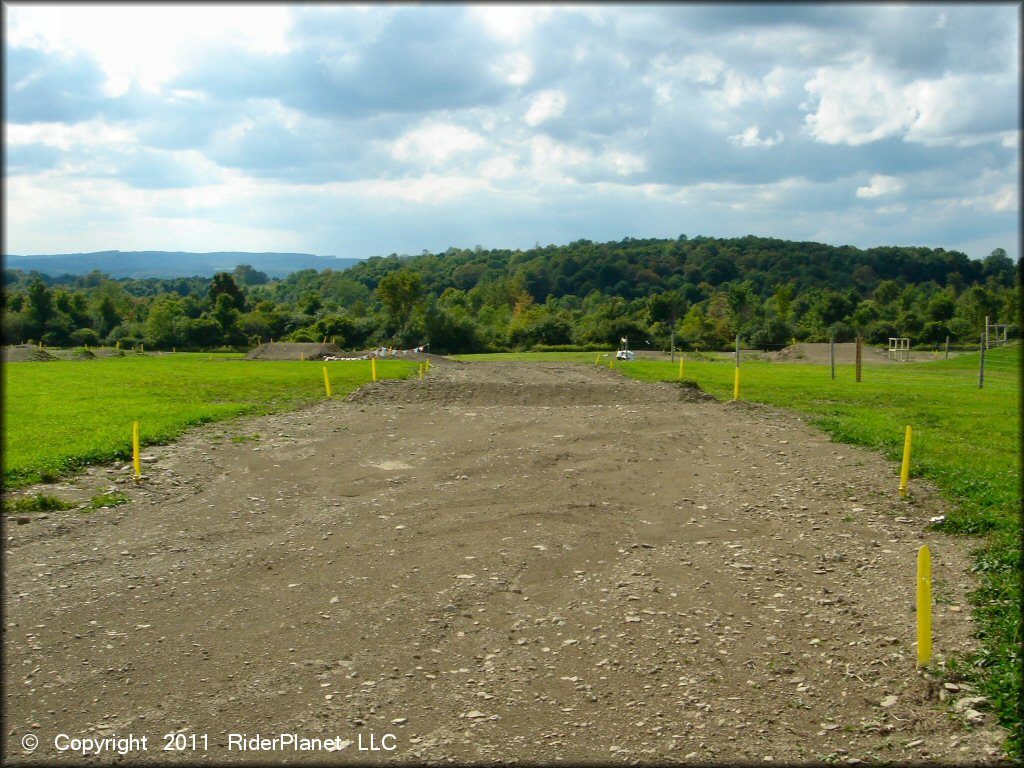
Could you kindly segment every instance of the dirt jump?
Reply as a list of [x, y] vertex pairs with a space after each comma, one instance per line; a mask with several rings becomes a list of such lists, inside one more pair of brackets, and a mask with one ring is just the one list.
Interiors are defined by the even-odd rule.
[[784, 411], [741, 402], [719, 403], [678, 385], [636, 383], [607, 368], [568, 364], [443, 363], [424, 380], [385, 381], [296, 412], [199, 428], [176, 444], [145, 450], [143, 481], [133, 484], [131, 466], [100, 467], [44, 491], [85, 499], [113, 487], [130, 495], [130, 504], [91, 513], [51, 512], [23, 525], [5, 521], [4, 762], [168, 763], [567, 762], [734, 764], [738, 762], [1000, 762], [1003, 736], [968, 685], [949, 676], [937, 681], [916, 671], [915, 560], [921, 543], [932, 547], [935, 662], [972, 648], [970, 543], [928, 530], [945, 505], [923, 481], [913, 480], [909, 502], [898, 499], [898, 466], [871, 452], [836, 443]]

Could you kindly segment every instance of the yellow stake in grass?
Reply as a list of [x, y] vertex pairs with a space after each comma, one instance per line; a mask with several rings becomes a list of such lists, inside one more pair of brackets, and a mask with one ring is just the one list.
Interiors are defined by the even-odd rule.
[[931, 564], [930, 551], [927, 545], [923, 545], [919, 548], [917, 563], [917, 635], [918, 653], [917, 668], [923, 667], [929, 663], [932, 653], [931, 612]]
[[329, 400], [331, 397], [331, 389], [330, 384], [327, 367], [323, 365], [323, 372], [325, 385], [326, 395]]
[[682, 356], [680, 356], [679, 367], [679, 377], [678, 375], [679, 380], [683, 380], [684, 370], [684, 361]]
[[614, 365], [615, 361], [616, 360], [612, 359], [609, 364], [609, 369], [614, 369]]
[[373, 382], [377, 382], [377, 377], [376, 362], [375, 358], [371, 358], [371, 373]]
[[599, 365], [600, 355], [600, 353], [599, 352], [595, 359], [595, 366]]
[[740, 371], [738, 367], [735, 369], [734, 382], [734, 386], [733, 401], [738, 400], [739, 396], [740, 378]]
[[909, 471], [911, 451], [912, 430], [909, 424], [906, 429], [899, 491], [900, 498], [905, 498], [909, 476]]
[[133, 448], [134, 481], [139, 481], [141, 477], [140, 454], [139, 429], [139, 421], [135, 420], [133, 424], [133, 436], [132, 438]]

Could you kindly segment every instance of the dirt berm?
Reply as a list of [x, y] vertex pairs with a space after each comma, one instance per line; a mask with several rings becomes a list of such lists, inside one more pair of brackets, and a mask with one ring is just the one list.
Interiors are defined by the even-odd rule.
[[[606, 368], [550, 364], [452, 363], [436, 366], [426, 381], [382, 382], [294, 413], [201, 428], [176, 444], [146, 451], [143, 482], [131, 484], [131, 466], [102, 467], [47, 492], [83, 498], [113, 486], [131, 495], [132, 503], [87, 514], [72, 510], [4, 528], [4, 762], [75, 762], [61, 747], [109, 745], [83, 762], [555, 762], [650, 763], [998, 761], [1002, 736], [974, 692], [950, 678], [933, 683], [915, 670], [915, 559], [920, 544], [930, 544], [934, 567], [934, 664], [971, 646], [968, 543], [926, 529], [944, 506], [924, 483], [912, 480], [910, 503], [897, 499], [897, 467], [871, 452], [834, 443], [793, 416], [752, 404], [710, 402], [674, 385], [635, 383]], [[147, 752], [122, 740], [147, 736]]]

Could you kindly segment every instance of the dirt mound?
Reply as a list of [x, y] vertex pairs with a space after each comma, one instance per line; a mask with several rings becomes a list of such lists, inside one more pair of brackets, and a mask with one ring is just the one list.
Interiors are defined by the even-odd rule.
[[[792, 362], [816, 364], [830, 364], [830, 343], [799, 343], [785, 348], [777, 353], [768, 356], [776, 362]], [[836, 343], [835, 348], [835, 364], [856, 364], [856, 343]], [[862, 349], [862, 364], [883, 362], [890, 362], [884, 352], [880, 353], [878, 349], [864, 345]]]
[[[573, 366], [537, 363], [528, 366], [498, 362], [479, 362], [452, 366], [445, 369], [443, 378], [433, 374], [424, 379], [411, 382], [388, 380], [365, 386], [350, 395], [348, 399], [353, 402], [392, 403], [428, 403], [439, 405], [552, 407], [557, 406], [645, 404], [676, 401], [681, 398], [672, 385], [653, 385], [626, 379], [603, 367]], [[437, 358], [432, 358], [432, 367], [436, 368]]]
[[261, 344], [246, 354], [245, 359], [252, 360], [275, 360], [279, 361], [288, 360], [322, 360], [327, 357], [345, 357], [352, 356], [333, 343], [270, 342]]
[[67, 359], [74, 360], [92, 360], [96, 359], [96, 355], [91, 350], [83, 348], [76, 348], [68, 352]]
[[46, 351], [32, 345], [13, 345], [2, 348], [2, 359], [4, 363], [11, 362], [46, 362], [58, 359]]

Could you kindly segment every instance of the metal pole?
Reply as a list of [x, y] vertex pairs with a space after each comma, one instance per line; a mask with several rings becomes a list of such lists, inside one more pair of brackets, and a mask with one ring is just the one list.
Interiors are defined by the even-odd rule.
[[944, 359], [948, 359], [949, 347], [949, 340], [950, 338], [947, 334], [945, 342], [945, 348]]
[[983, 388], [984, 380], [985, 347], [986, 336], [983, 336], [981, 341], [980, 350], [979, 380], [979, 389]]
[[671, 362], [674, 363], [675, 361], [675, 316], [673, 315], [670, 319], [671, 324], [670, 339], [670, 350]]
[[856, 340], [856, 382], [861, 382], [862, 358], [862, 339], [859, 335]]
[[986, 349], [989, 347], [989, 316], [985, 316], [985, 330], [984, 341], [983, 343]]
[[830, 352], [831, 372], [831, 376], [832, 380], [835, 380], [835, 364], [834, 341], [834, 334], [830, 339]]

